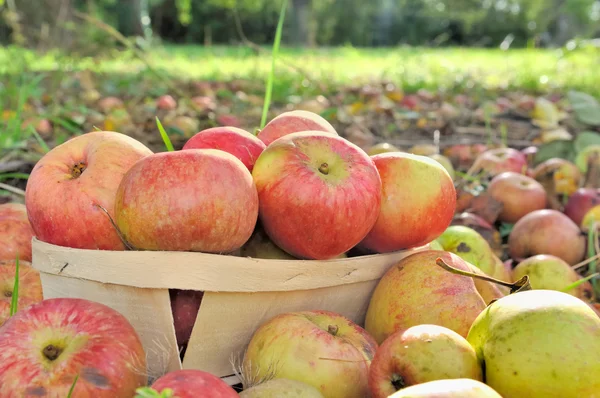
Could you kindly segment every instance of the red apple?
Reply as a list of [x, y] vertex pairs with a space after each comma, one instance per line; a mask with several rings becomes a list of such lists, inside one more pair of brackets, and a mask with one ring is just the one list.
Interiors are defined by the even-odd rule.
[[373, 161], [363, 150], [342, 137], [320, 132], [313, 131], [289, 134], [275, 141], [266, 148], [256, 161], [252, 174], [258, 190], [261, 222], [267, 235], [276, 245], [295, 257], [303, 259], [330, 259], [348, 251], [363, 239], [374, 225], [379, 213], [381, 197], [381, 179]]
[[213, 111], [215, 110], [217, 106], [214, 99], [212, 97], [206, 96], [196, 96], [191, 99], [192, 105], [195, 109], [196, 110], [202, 112], [209, 110], [209, 111]]
[[110, 97], [105, 97], [99, 100], [98, 102], [98, 106], [103, 113], [108, 113], [116, 109], [125, 107], [122, 100], [118, 98], [113, 96], [108, 96]]
[[32, 253], [31, 242], [34, 234], [28, 219], [27, 214], [26, 206], [19, 203], [7, 203], [0, 205], [0, 243], [0, 260], [14, 260], [18, 256], [20, 260], [32, 261]]
[[171, 389], [174, 397], [181, 398], [238, 398], [239, 396], [235, 390], [218, 377], [205, 371], [189, 369], [183, 369], [170, 372], [157, 379], [150, 387], [160, 393], [165, 389]]
[[27, 307], [15, 314], [0, 329], [0, 382], [3, 397], [67, 397], [76, 376], [79, 376], [71, 396], [79, 398], [124, 398], [133, 397], [137, 388], [146, 385], [146, 358], [139, 336], [125, 317], [115, 310], [97, 302], [72, 298], [53, 298]]
[[170, 299], [174, 322], [175, 331], [178, 345], [181, 348], [188, 344], [197, 316], [203, 295], [202, 291], [170, 289]]
[[250, 173], [240, 160], [227, 152], [214, 149], [190, 149], [185, 151], [165, 152], [151, 155], [136, 163], [123, 178], [116, 195], [115, 208], [115, 222], [127, 241], [135, 248], [150, 250], [177, 251], [197, 251], [213, 253], [227, 253], [240, 248], [252, 235], [258, 216], [258, 195]]
[[190, 149], [218, 149], [232, 154], [242, 161], [251, 172], [255, 162], [266, 146], [261, 140], [247, 131], [234, 127], [215, 127], [201, 131], [189, 139], [183, 147], [183, 150]]
[[360, 245], [368, 250], [381, 253], [401, 250], [423, 245], [439, 237], [451, 223], [456, 207], [456, 193], [452, 179], [444, 167], [436, 161], [424, 156], [397, 152], [371, 156], [382, 179], [382, 190], [381, 209], [377, 221]]
[[158, 109], [167, 110], [173, 110], [177, 108], [177, 103], [175, 99], [170, 95], [162, 95], [157, 99], [156, 104], [156, 105]]
[[368, 396], [368, 373], [370, 364], [378, 345], [365, 330], [345, 317], [333, 312], [315, 310], [280, 314], [261, 325], [254, 333], [243, 358], [244, 387], [247, 388], [268, 377], [290, 379], [306, 383], [319, 389], [325, 398], [362, 398]]
[[39, 160], [31, 173], [26, 189], [26, 204], [29, 220], [36, 237], [42, 241], [61, 246], [84, 249], [123, 250], [124, 246], [108, 217], [98, 206], [102, 207], [113, 217], [116, 191], [123, 176], [137, 161], [151, 154], [151, 150], [138, 141], [123, 134], [105, 131], [96, 131], [75, 137], [54, 148]]
[[480, 154], [476, 159], [473, 165], [473, 168], [475, 172], [484, 171], [493, 176], [494, 176], [507, 171], [512, 171], [518, 173], [523, 173], [527, 168], [527, 159], [525, 155], [516, 149], [510, 148], [494, 148], [486, 151]]
[[580, 188], [570, 196], [567, 203], [564, 208], [564, 213], [580, 227], [585, 215], [590, 209], [600, 204], [600, 189], [590, 188]]
[[442, 154], [447, 157], [452, 163], [455, 169], [464, 170], [468, 169], [473, 163], [477, 156], [489, 149], [486, 146], [481, 144], [466, 145], [468, 144], [457, 144], [444, 149]]
[[[17, 307], [17, 311], [21, 311], [28, 306], [39, 302], [43, 300], [43, 293], [39, 271], [32, 267], [30, 262], [25, 261], [19, 261], [19, 286]], [[15, 280], [16, 270], [16, 261], [0, 261], [0, 326], [9, 318]]]
[[329, 122], [319, 115], [309, 111], [299, 110], [284, 112], [273, 119], [258, 133], [257, 137], [264, 142], [267, 146], [277, 139], [284, 136], [292, 133], [308, 131], [317, 131], [332, 134], [337, 136], [338, 134], [334, 128]]
[[525, 215], [535, 210], [545, 209], [547, 202], [547, 195], [543, 186], [538, 182], [532, 178], [515, 172], [505, 172], [495, 176], [488, 186], [488, 191], [491, 196], [502, 204], [502, 210], [498, 218], [501, 221], [509, 223], [515, 223]]
[[549, 209], [532, 211], [519, 220], [514, 226], [509, 236], [508, 244], [511, 257], [518, 261], [539, 254], [553, 255], [560, 258], [572, 266], [580, 261], [585, 257], [586, 240], [579, 226], [561, 212]]

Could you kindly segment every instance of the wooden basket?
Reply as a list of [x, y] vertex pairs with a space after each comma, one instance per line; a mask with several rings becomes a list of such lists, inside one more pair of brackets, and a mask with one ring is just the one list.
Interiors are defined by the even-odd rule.
[[[270, 260], [190, 252], [108, 251], [74, 249], [47, 244], [34, 238], [32, 245], [33, 255], [32, 264], [40, 271], [44, 298], [71, 297], [88, 299], [108, 305], [123, 314], [132, 324], [140, 336], [148, 357], [148, 371], [151, 380], [167, 372], [183, 368], [204, 370], [223, 378], [230, 384], [239, 383], [232, 362], [240, 363], [244, 351], [254, 332], [260, 325], [278, 314], [291, 311], [320, 309], [337, 312], [362, 325], [372, 292], [387, 269], [401, 259], [415, 252], [428, 249], [428, 245], [407, 251], [324, 261], [292, 260]], [[170, 303], [169, 288], [205, 291], [183, 361], [180, 360]]]

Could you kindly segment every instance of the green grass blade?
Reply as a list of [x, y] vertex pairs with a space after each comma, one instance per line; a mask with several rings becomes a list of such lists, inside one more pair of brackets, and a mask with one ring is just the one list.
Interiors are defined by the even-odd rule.
[[167, 134], [158, 117], [156, 117], [156, 120], [158, 128], [164, 143], [168, 151], [174, 151], [174, 148]]
[[13, 291], [11, 301], [10, 312], [10, 316], [13, 316], [17, 311], [18, 307], [19, 285], [19, 257], [18, 254], [16, 259], [15, 266], [15, 279]]
[[5, 174], [0, 174], [0, 181], [10, 179], [22, 179], [26, 180], [29, 178], [29, 174], [23, 173], [3, 173]]
[[561, 289], [562, 292], [568, 292], [568, 291], [573, 289], [584, 283], [597, 277], [600, 275], [600, 273], [595, 273], [583, 278], [582, 278], [575, 282]]
[[283, 0], [281, 11], [279, 17], [272, 53], [271, 62], [271, 69], [268, 77], [264, 103], [263, 108], [260, 128], [262, 129], [266, 124], [267, 115], [271, 100], [275, 70], [276, 57], [279, 51], [280, 44], [282, 32], [283, 23], [285, 18], [285, 14], [287, 5], [287, 0]]
[[79, 376], [79, 375], [80, 374], [76, 375], [71, 387], [68, 394], [67, 398], [71, 398], [75, 387]]
[[51, 150], [50, 149], [47, 144], [35, 129], [32, 128], [32, 133], [46, 154], [47, 153]]

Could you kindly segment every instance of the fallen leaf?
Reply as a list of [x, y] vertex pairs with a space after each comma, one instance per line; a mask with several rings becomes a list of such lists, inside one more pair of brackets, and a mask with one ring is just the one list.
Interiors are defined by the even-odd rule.
[[490, 195], [486, 191], [476, 196], [472, 199], [470, 207], [469, 206], [468, 211], [481, 217], [490, 224], [494, 224], [497, 220], [503, 208], [503, 204], [495, 199]]

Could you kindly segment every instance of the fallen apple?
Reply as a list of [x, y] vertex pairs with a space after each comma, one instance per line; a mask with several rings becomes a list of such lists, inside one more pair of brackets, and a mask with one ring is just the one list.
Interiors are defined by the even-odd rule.
[[371, 156], [383, 153], [394, 152], [400, 152], [401, 150], [395, 146], [391, 144], [384, 142], [385, 143], [380, 143], [373, 146], [368, 149], [367, 152], [368, 155]]
[[55, 147], [38, 161], [31, 173], [27, 183], [25, 203], [29, 220], [35, 236], [41, 241], [60, 246], [83, 249], [124, 250], [124, 246], [108, 217], [101, 207], [114, 217], [114, 203], [117, 189], [125, 173], [139, 160], [153, 153], [141, 143], [123, 134], [106, 131], [96, 131], [72, 138], [64, 143]]
[[391, 252], [421, 246], [430, 242], [440, 236], [451, 223], [456, 207], [456, 192], [451, 178], [447, 171], [436, 161], [424, 156], [398, 152], [376, 155], [372, 157], [382, 181], [381, 209], [375, 224], [361, 243], [360, 246], [377, 253]]
[[467, 144], [458, 144], [445, 148], [441, 153], [448, 158], [452, 163], [455, 169], [460, 170], [466, 170], [471, 167], [478, 156], [489, 149], [486, 145], [480, 144], [475, 144], [471, 145]]
[[368, 376], [369, 366], [377, 348], [377, 344], [367, 332], [347, 318], [333, 312], [316, 310], [285, 313], [281, 314], [262, 324], [253, 334], [243, 359], [244, 388], [249, 388], [258, 381], [268, 376], [275, 378], [284, 378], [301, 381], [317, 388], [325, 398], [362, 398], [369, 395]]
[[511, 257], [517, 261], [539, 254], [545, 254], [557, 256], [573, 266], [585, 257], [586, 240], [580, 228], [569, 218], [559, 211], [548, 209], [532, 211], [519, 220], [514, 226], [509, 236], [508, 243]]
[[583, 180], [583, 176], [576, 165], [569, 161], [561, 158], [551, 158], [541, 163], [534, 168], [532, 172], [532, 177], [546, 187], [547, 191], [559, 195], [565, 195], [570, 196], [579, 188]]
[[258, 193], [260, 221], [269, 238], [280, 248], [296, 258], [322, 260], [336, 257], [356, 246], [373, 227], [379, 214], [381, 195], [381, 179], [373, 161], [362, 149], [339, 136], [318, 132], [301, 132], [287, 135], [271, 143], [259, 156], [252, 172]]
[[584, 231], [588, 232], [593, 225], [595, 225], [596, 229], [600, 228], [600, 203], [587, 211], [584, 216], [581, 222], [580, 226]]
[[486, 151], [480, 154], [475, 160], [472, 167], [473, 173], [485, 172], [492, 177], [507, 171], [522, 173], [527, 169], [527, 160], [524, 154], [517, 150], [512, 148], [494, 148]]
[[[43, 293], [39, 271], [32, 267], [30, 262], [23, 261], [19, 261], [19, 286], [17, 306], [17, 312], [22, 310], [30, 305], [37, 303], [43, 300]], [[16, 270], [16, 261], [0, 261], [0, 327], [10, 316], [11, 303], [13, 298]]]
[[220, 398], [235, 398], [239, 397], [237, 392], [225, 382], [218, 377], [210, 373], [204, 371], [192, 369], [183, 369], [170, 372], [160, 377], [152, 384], [151, 388], [159, 393], [166, 389], [170, 389], [176, 398], [197, 398], [201, 397]]
[[447, 228], [437, 239], [445, 251], [453, 253], [460, 257], [467, 262], [479, 268], [486, 274], [492, 276], [496, 271], [496, 257], [487, 241], [478, 233], [474, 229], [463, 226], [455, 225]]
[[504, 398], [496, 392], [490, 387], [482, 382], [472, 379], [464, 378], [462, 379], [449, 379], [432, 381], [412, 386], [399, 391], [387, 398]]
[[303, 110], [296, 110], [285, 112], [280, 114], [269, 122], [265, 126], [256, 136], [268, 146], [277, 139], [289, 134], [307, 131], [317, 131], [337, 136], [338, 134], [332, 125], [326, 119], [315, 113]]
[[158, 98], [156, 102], [156, 106], [158, 109], [165, 110], [173, 110], [177, 108], [177, 103], [175, 99], [170, 95], [163, 95]]
[[173, 317], [177, 343], [180, 350], [183, 353], [189, 341], [197, 316], [203, 295], [202, 291], [170, 289], [170, 300]]
[[454, 215], [451, 225], [461, 225], [473, 229], [485, 239], [497, 256], [503, 256], [502, 242], [502, 238], [498, 230], [492, 225], [480, 216], [469, 212], [462, 212]]
[[135, 330], [123, 315], [111, 308], [93, 301], [71, 298], [51, 298], [29, 306], [18, 312], [0, 328], [0, 384], [2, 388], [2, 396], [9, 397], [67, 397], [76, 377], [78, 378], [71, 396], [85, 398], [128, 398], [134, 396], [137, 388], [146, 385], [146, 357], [140, 340]]
[[319, 390], [311, 385], [300, 381], [281, 378], [269, 380], [242, 391], [238, 394], [242, 398], [323, 398], [323, 396]]
[[0, 243], [0, 260], [15, 260], [18, 256], [20, 260], [32, 261], [32, 253], [31, 242], [34, 234], [28, 219], [26, 206], [19, 203], [7, 203], [5, 204], [0, 204]]
[[600, 318], [585, 302], [569, 294], [551, 290], [527, 290], [503, 297], [493, 303], [474, 320], [467, 339], [477, 352], [478, 358], [485, 367], [485, 382], [503, 397], [519, 397], [542, 398], [556, 397], [567, 398], [589, 398], [597, 396], [600, 386], [600, 380], [597, 376], [600, 371]]
[[242, 161], [249, 171], [252, 171], [255, 161], [265, 148], [265, 144], [255, 136], [247, 131], [234, 127], [213, 127], [199, 132], [188, 140], [183, 147], [183, 150], [190, 149], [218, 149], [232, 154]]
[[445, 327], [434, 325], [421, 324], [404, 330], [399, 330], [388, 337], [377, 350], [370, 367], [369, 376], [369, 384], [372, 398], [387, 398], [397, 391], [410, 386], [435, 380], [468, 378], [482, 381], [482, 370], [478, 362], [475, 351], [464, 337]]
[[505, 172], [495, 176], [491, 181], [487, 188], [489, 193], [493, 198], [502, 203], [502, 209], [499, 215], [498, 219], [504, 222], [514, 224], [525, 215], [534, 211], [546, 208], [547, 202], [547, 196], [546, 191], [542, 185], [532, 178], [515, 172]]
[[600, 189], [592, 188], [587, 188], [583, 187], [576, 190], [569, 198], [564, 208], [564, 214], [568, 216], [577, 225], [581, 226], [585, 215], [590, 209], [600, 204]]
[[429, 250], [415, 253], [401, 260], [387, 271], [378, 283], [370, 300], [366, 315], [365, 328], [375, 339], [380, 344], [394, 332], [422, 324], [432, 324], [446, 327], [465, 337], [473, 321], [489, 302], [504, 295], [494, 284], [476, 279], [454, 274], [439, 267], [435, 262], [440, 257], [448, 264], [461, 270], [484, 274], [476, 267], [466, 262], [458, 256], [449, 252]]
[[451, 161], [446, 157], [442, 155], [438, 154], [434, 154], [430, 155], [426, 155], [429, 157], [435, 160], [441, 164], [446, 170], [450, 176], [454, 181], [455, 177], [455, 171]]
[[196, 251], [214, 253], [227, 253], [240, 248], [252, 235], [258, 216], [258, 196], [250, 172], [238, 158], [226, 152], [214, 149], [190, 149], [185, 151], [165, 152], [151, 155], [136, 163], [125, 175], [117, 191], [115, 205], [115, 222], [128, 243], [137, 249], [173, 251]]

